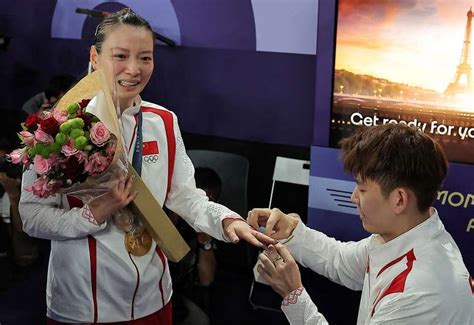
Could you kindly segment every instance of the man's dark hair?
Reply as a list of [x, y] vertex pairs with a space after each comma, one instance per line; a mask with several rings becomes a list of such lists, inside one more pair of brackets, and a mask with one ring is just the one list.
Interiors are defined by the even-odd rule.
[[68, 74], [62, 75], [56, 75], [51, 78], [45, 90], [45, 96], [49, 101], [53, 97], [59, 98], [61, 94], [66, 93], [76, 82], [77, 78], [73, 76]]
[[363, 181], [369, 179], [379, 184], [383, 194], [387, 197], [396, 187], [405, 187], [412, 190], [416, 194], [418, 209], [422, 212], [426, 211], [432, 204], [447, 173], [447, 160], [441, 145], [419, 129], [399, 124], [388, 124], [364, 128], [360, 128], [347, 138], [341, 140], [342, 159], [345, 170]]
[[212, 169], [205, 167], [198, 167], [195, 171], [195, 175], [196, 187], [202, 189], [206, 191], [210, 197], [210, 201], [218, 201], [220, 197], [222, 188], [222, 182], [220, 178], [216, 172]]

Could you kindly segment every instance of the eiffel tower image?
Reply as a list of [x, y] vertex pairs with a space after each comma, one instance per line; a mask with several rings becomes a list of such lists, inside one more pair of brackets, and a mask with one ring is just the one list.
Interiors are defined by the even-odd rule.
[[[445, 96], [454, 96], [460, 94], [471, 94], [474, 90], [472, 82], [471, 70], [472, 70], [470, 62], [471, 58], [471, 26], [473, 11], [472, 13], [472, 6], [467, 13], [467, 20], [465, 32], [464, 41], [463, 47], [461, 55], [461, 59], [456, 71], [455, 77], [453, 82], [449, 84], [445, 92]], [[466, 77], [467, 83], [461, 83], [461, 79], [464, 75]]]

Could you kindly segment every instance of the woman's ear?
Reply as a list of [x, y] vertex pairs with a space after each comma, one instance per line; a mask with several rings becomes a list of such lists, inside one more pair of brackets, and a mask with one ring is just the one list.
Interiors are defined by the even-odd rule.
[[90, 49], [90, 61], [93, 68], [95, 71], [98, 67], [98, 55], [99, 55], [95, 46], [93, 44]]

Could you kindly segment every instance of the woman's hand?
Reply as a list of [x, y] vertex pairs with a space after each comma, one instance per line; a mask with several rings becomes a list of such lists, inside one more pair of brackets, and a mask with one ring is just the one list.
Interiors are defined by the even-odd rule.
[[300, 219], [298, 215], [293, 213], [291, 214], [285, 214], [277, 208], [269, 209], [255, 209], [249, 211], [247, 221], [248, 224], [255, 229], [257, 229], [261, 226], [266, 227], [264, 232], [266, 235], [276, 239], [283, 239], [288, 238], [296, 227]]
[[259, 255], [259, 259], [262, 264], [257, 266], [257, 271], [261, 274], [263, 278], [272, 288], [276, 292], [283, 298], [287, 296], [292, 291], [300, 287], [302, 287], [301, 276], [298, 266], [286, 247], [280, 244], [276, 244], [275, 246], [270, 245], [267, 250]]
[[243, 219], [227, 218], [222, 221], [224, 231], [227, 236], [233, 243], [237, 243], [241, 239], [242, 239], [257, 247], [262, 248], [269, 244], [274, 244], [277, 242], [275, 240], [261, 233], [256, 230], [251, 228]]
[[133, 182], [133, 175], [121, 178], [112, 186], [108, 192], [89, 202], [88, 204], [91, 211], [98, 224], [102, 224], [104, 222], [116, 212], [125, 207], [134, 200], [138, 193], [137, 191], [132, 192], [131, 190]]

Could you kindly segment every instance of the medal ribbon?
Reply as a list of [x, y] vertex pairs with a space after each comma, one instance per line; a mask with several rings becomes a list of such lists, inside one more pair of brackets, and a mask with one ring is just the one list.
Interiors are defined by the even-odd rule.
[[142, 152], [143, 148], [142, 129], [142, 112], [140, 111], [138, 112], [137, 123], [137, 128], [136, 143], [133, 155], [132, 164], [137, 173], [141, 176], [142, 166], [142, 156], [143, 156]]
[[[142, 113], [140, 109], [137, 118], [137, 127], [136, 142], [133, 155], [132, 161], [132, 165], [138, 174], [141, 176], [142, 166], [142, 161], [143, 155], [142, 150], [143, 150], [142, 127]], [[133, 214], [133, 218], [132, 233], [138, 227], [140, 226], [140, 220]]]

